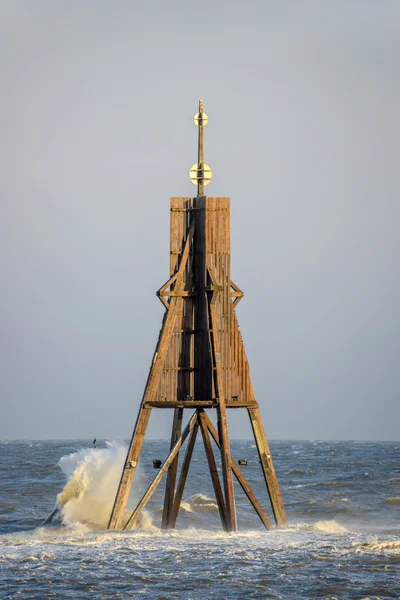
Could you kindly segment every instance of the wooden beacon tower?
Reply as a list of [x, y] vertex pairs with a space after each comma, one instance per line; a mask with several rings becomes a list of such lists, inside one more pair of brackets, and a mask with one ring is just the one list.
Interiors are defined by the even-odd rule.
[[[248, 412], [275, 521], [278, 526], [287, 523], [273, 464], [251, 379], [249, 367], [235, 310], [244, 293], [232, 282], [230, 270], [230, 198], [204, 197], [204, 187], [211, 179], [211, 169], [204, 163], [203, 148], [203, 128], [208, 120], [200, 100], [199, 110], [194, 119], [198, 129], [198, 163], [190, 170], [190, 178], [197, 186], [197, 196], [193, 198], [171, 198], [170, 221], [170, 277], [157, 293], [166, 310], [159, 337], [108, 526], [111, 530], [132, 528], [166, 471], [167, 475], [162, 521], [163, 529], [174, 528], [180, 506], [197, 434], [200, 428], [223, 528], [229, 532], [237, 530], [233, 477], [238, 481], [265, 527], [270, 530], [271, 524], [266, 513], [252, 491], [241, 471], [231, 458], [226, 409], [243, 408]], [[138, 463], [152, 408], [173, 410], [173, 418], [170, 453], [134, 511], [126, 516], [126, 506]], [[222, 485], [218, 472], [211, 442], [212, 437], [221, 454]], [[178, 454], [188, 435], [188, 442], [178, 481]], [[217, 410], [218, 427], [216, 431], [205, 409]], [[193, 413], [182, 432], [183, 414], [185, 409]]]

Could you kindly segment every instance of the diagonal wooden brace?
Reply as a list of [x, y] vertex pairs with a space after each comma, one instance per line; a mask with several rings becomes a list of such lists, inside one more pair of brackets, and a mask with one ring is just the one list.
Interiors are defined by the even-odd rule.
[[274, 515], [275, 521], [278, 526], [283, 526], [287, 524], [286, 516], [274, 467], [269, 447], [261, 419], [260, 413], [258, 408], [249, 408], [248, 412], [254, 436], [256, 443], [260, 461], [271, 504]]
[[[179, 455], [177, 454], [175, 458], [172, 462], [168, 470], [164, 501], [162, 520], [162, 529], [167, 529], [174, 500], [174, 496], [176, 477], [178, 466]], [[172, 450], [176, 442], [179, 438], [181, 434], [183, 414], [183, 408], [175, 408], [174, 413], [170, 446], [170, 450]]]
[[199, 412], [199, 420], [206, 454], [209, 466], [212, 481], [216, 498], [222, 524], [224, 530], [228, 532], [231, 531], [228, 519], [228, 513], [223, 494], [212, 448], [208, 428], [205, 422], [206, 413], [201, 409]]
[[175, 526], [179, 510], [188, 473], [191, 460], [196, 439], [199, 427], [199, 420], [195, 424], [190, 436], [186, 449], [184, 460], [182, 466], [178, 484], [172, 508], [167, 525], [167, 529], [173, 529]]
[[169, 295], [166, 291], [166, 288], [170, 286], [175, 282], [175, 287], [171, 297], [179, 296], [183, 295], [183, 285], [179, 282], [183, 282], [184, 271], [188, 260], [191, 243], [193, 239], [195, 224], [194, 218], [193, 221], [188, 231], [187, 239], [186, 239], [179, 268], [175, 274], [157, 291], [157, 295], [168, 311], [170, 304], [164, 297]]

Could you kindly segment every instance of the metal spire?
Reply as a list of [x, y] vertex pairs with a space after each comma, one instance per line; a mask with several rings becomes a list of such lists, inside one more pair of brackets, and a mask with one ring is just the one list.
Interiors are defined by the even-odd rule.
[[212, 172], [209, 166], [204, 163], [203, 129], [203, 127], [208, 123], [208, 117], [204, 111], [203, 113], [203, 101], [199, 100], [199, 112], [195, 115], [194, 120], [199, 129], [198, 136], [198, 163], [197, 163], [191, 167], [189, 175], [190, 179], [194, 185], [197, 185], [197, 196], [199, 197], [204, 196], [204, 186], [210, 182], [212, 177]]

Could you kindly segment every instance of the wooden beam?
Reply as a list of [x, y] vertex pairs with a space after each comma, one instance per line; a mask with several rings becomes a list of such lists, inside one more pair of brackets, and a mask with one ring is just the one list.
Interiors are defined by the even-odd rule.
[[44, 527], [51, 524], [53, 520], [62, 508], [62, 505], [57, 504], [57, 505], [51, 513], [45, 520], [42, 524], [41, 527]]
[[170, 291], [171, 290], [168, 290], [164, 291], [159, 291], [157, 292], [157, 296], [161, 298], [164, 297], [192, 297], [196, 295], [196, 293], [191, 291], [186, 290], [180, 291], [179, 292], [174, 290]]
[[199, 426], [199, 421], [196, 421], [192, 431], [188, 442], [179, 480], [172, 508], [167, 525], [167, 529], [172, 529], [175, 527], [178, 514], [188, 473]]
[[[217, 408], [218, 403], [217, 400], [179, 400], [175, 401], [167, 400], [149, 400], [143, 405], [148, 408], [150, 407], [159, 408]], [[231, 400], [225, 404], [227, 408], [250, 408], [258, 406], [256, 402], [252, 401]]]
[[[162, 521], [162, 529], [167, 528], [173, 503], [175, 488], [176, 476], [178, 465], [179, 454], [178, 453], [168, 469], [165, 493]], [[182, 428], [183, 408], [176, 408], [174, 411], [174, 416], [173, 420], [170, 446], [170, 450], [172, 450], [175, 444], [180, 437]]]
[[269, 447], [258, 408], [249, 408], [248, 412], [263, 472], [276, 524], [279, 525], [286, 525], [287, 521], [285, 512], [281, 496]]
[[108, 525], [109, 530], [121, 529], [123, 517], [134, 477], [137, 470], [137, 466], [152, 408], [146, 408], [142, 406], [139, 411], [134, 431], [123, 469], [118, 489]]
[[[184, 279], [183, 277], [189, 254], [191, 243], [193, 239], [195, 224], [194, 218], [193, 221], [189, 229], [182, 256], [179, 268], [175, 274], [157, 291], [157, 295], [168, 311], [171, 303], [169, 303], [165, 300], [165, 296], [174, 297], [181, 297], [186, 295], [183, 289], [184, 287]], [[173, 284], [175, 282], [174, 290], [169, 293], [165, 291], [168, 286]], [[177, 283], [180, 279], [180, 284]]]
[[134, 525], [140, 513], [149, 501], [155, 490], [161, 481], [164, 475], [176, 456], [189, 433], [193, 428], [198, 418], [197, 412], [195, 412], [181, 435], [175, 444], [169, 455], [156, 476], [148, 488], [133, 512], [130, 516], [124, 527], [124, 530]]
[[[215, 303], [218, 292], [213, 292], [213, 296], [209, 304], [209, 309], [211, 322], [212, 336], [211, 340], [212, 344], [215, 369], [216, 394], [218, 397], [218, 402], [217, 409], [221, 443], [221, 453], [222, 467], [224, 482], [225, 498], [227, 513], [227, 519], [228, 531], [236, 531], [237, 527], [233, 483], [231, 465], [230, 445], [229, 440], [224, 392], [222, 368], [218, 334], [218, 319], [215, 306]], [[211, 280], [213, 278], [210, 272]]]
[[233, 307], [234, 305], [235, 309], [237, 305], [244, 296], [244, 292], [231, 280], [230, 281], [230, 286], [233, 288], [234, 292], [230, 291], [230, 296], [236, 298], [233, 303]]
[[[266, 529], [272, 529], [272, 526], [264, 510], [258, 501], [251, 488], [238, 466], [234, 462], [231, 458], [231, 465], [233, 473], [249, 500]], [[207, 414], [205, 412], [205, 422], [212, 437], [219, 448], [220, 448], [220, 442], [218, 432], [217, 432]]]
[[207, 426], [205, 423], [205, 414], [201, 409], [198, 414], [206, 454], [209, 466], [212, 481], [216, 498], [222, 524], [225, 531], [231, 531], [228, 520], [228, 516], [223, 494], [218, 473]]

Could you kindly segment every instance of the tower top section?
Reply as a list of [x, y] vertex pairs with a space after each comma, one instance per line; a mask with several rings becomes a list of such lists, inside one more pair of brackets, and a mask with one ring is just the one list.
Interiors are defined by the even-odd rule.
[[203, 130], [204, 126], [208, 123], [208, 117], [203, 110], [203, 100], [199, 100], [199, 109], [194, 118], [194, 122], [198, 127], [198, 162], [191, 167], [189, 174], [190, 179], [193, 184], [197, 186], [197, 197], [201, 197], [204, 196], [204, 186], [210, 182], [212, 177], [212, 172], [209, 166], [204, 161], [204, 153]]

